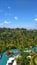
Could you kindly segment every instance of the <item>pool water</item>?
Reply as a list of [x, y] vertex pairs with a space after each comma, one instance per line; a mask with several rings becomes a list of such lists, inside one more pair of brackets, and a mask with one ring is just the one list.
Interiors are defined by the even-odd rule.
[[33, 50], [37, 53], [37, 46], [32, 48], [30, 49]]
[[[7, 61], [9, 58], [7, 55], [6, 57], [6, 52], [4, 52], [1, 59], [0, 60], [0, 65], [6, 65]], [[18, 51], [17, 53], [18, 49], [11, 49], [10, 51], [16, 52], [16, 54], [14, 54], [10, 57], [12, 57], [19, 55], [19, 53]], [[31, 47], [31, 50], [35, 50], [37, 53], [37, 47], [33, 47], [32, 49]]]
[[[4, 52], [1, 59], [0, 60], [0, 65], [6, 65], [7, 61], [9, 58], [10, 57], [6, 56], [6, 52]], [[16, 52], [19, 50], [15, 49], [14, 49], [9, 50], [17, 53], [15, 54], [10, 56], [12, 57], [16, 56], [20, 53]]]

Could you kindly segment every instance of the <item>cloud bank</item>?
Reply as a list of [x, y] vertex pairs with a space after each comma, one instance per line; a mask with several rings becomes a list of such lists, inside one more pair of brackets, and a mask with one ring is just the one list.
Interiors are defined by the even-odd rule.
[[2, 23], [6, 24], [10, 24], [12, 22], [8, 21], [5, 21]]

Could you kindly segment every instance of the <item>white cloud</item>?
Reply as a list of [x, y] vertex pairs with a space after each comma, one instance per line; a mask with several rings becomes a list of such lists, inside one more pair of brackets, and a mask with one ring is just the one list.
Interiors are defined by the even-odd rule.
[[4, 24], [10, 24], [12, 22], [8, 21], [4, 21]]
[[13, 18], [16, 20], [18, 20], [18, 17], [16, 16]]
[[12, 7], [8, 6], [8, 10], [9, 9]]
[[37, 18], [36, 18], [33, 20], [37, 22]]
[[4, 22], [0, 23], [0, 27], [10, 27], [12, 23], [11, 21], [5, 21], [7, 20], [3, 21]]

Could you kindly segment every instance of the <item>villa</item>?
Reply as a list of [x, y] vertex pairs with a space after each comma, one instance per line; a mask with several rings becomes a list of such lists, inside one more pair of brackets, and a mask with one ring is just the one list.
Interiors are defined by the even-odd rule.
[[25, 52], [30, 52], [32, 51], [27, 49], [25, 50], [23, 51]]

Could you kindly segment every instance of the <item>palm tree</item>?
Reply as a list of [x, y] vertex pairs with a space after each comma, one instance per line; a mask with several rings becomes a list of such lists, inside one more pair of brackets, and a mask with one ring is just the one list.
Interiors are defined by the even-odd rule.
[[23, 50], [20, 51], [21, 57], [21, 65], [29, 65], [30, 63], [30, 59], [26, 57], [30, 54], [28, 52], [24, 52]]

